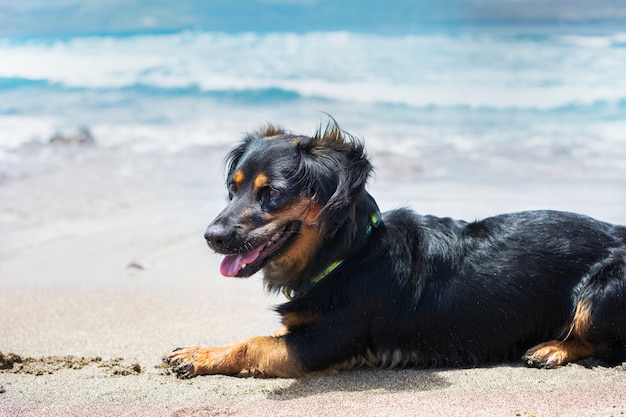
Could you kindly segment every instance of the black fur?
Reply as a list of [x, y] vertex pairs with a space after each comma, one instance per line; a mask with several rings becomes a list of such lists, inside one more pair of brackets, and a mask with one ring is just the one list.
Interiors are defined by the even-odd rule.
[[[502, 215], [475, 222], [419, 215], [406, 208], [383, 213], [378, 224], [372, 220], [379, 208], [364, 187], [372, 169], [360, 142], [340, 131], [335, 123], [309, 137], [293, 135], [273, 127], [250, 135], [228, 156], [228, 179], [232, 202], [208, 228], [206, 237], [213, 249], [223, 253], [243, 253], [259, 243], [249, 237], [266, 224], [268, 215], [282, 210], [302, 197], [321, 204], [318, 227], [322, 242], [305, 268], [267, 283], [271, 290], [285, 289], [295, 297], [276, 309], [282, 316], [303, 318], [289, 322], [285, 341], [307, 372], [364, 365], [380, 366], [468, 366], [520, 359], [529, 348], [550, 340], [576, 340], [585, 346], [592, 346], [594, 357], [613, 362], [626, 360], [626, 228], [568, 212], [536, 211]], [[249, 188], [233, 189], [233, 174], [241, 169], [248, 175], [263, 172], [280, 192], [279, 199], [268, 198], [268, 188], [254, 195]], [[573, 331], [576, 311], [581, 303], [590, 307], [581, 331]], [[344, 262], [313, 286], [312, 280], [338, 259]], [[266, 276], [272, 269], [272, 260], [266, 261]], [[528, 362], [532, 365], [550, 367], [549, 363]], [[245, 222], [240, 219], [243, 211], [249, 213]]]

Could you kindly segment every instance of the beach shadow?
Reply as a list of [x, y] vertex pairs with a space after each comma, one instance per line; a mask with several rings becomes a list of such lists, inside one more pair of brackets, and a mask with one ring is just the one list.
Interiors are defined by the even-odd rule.
[[352, 371], [347, 371], [334, 375], [314, 376], [294, 381], [290, 386], [273, 389], [266, 397], [271, 400], [281, 401], [307, 397], [333, 392], [363, 392], [367, 391], [391, 393], [406, 391], [426, 391], [442, 389], [451, 385], [446, 379], [438, 375], [436, 371], [430, 370], [413, 370], [409, 369], [391, 370], [360, 369]]

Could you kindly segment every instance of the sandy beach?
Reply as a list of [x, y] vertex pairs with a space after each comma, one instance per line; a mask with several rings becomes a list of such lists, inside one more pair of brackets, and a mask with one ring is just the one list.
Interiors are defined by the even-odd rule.
[[[407, 415], [484, 416], [626, 416], [626, 365], [608, 368], [575, 363], [556, 370], [529, 369], [518, 363], [474, 369], [408, 370], [362, 370], [302, 380], [248, 379], [212, 375], [180, 381], [160, 367], [160, 354], [177, 346], [193, 344], [217, 345], [250, 336], [271, 333], [280, 326], [272, 307], [283, 299], [265, 295], [260, 275], [244, 280], [223, 278], [218, 271], [219, 258], [209, 251], [202, 237], [205, 226], [225, 205], [222, 162], [226, 147], [197, 147], [174, 153], [158, 152], [134, 153], [112, 148], [43, 145], [20, 151], [30, 169], [19, 175], [0, 177], [0, 373], [0, 416], [403, 416]], [[429, 174], [437, 160], [409, 160], [395, 154], [372, 154], [377, 173], [369, 188], [384, 210], [408, 204], [419, 212], [471, 220], [502, 212], [541, 208], [560, 209], [584, 213], [609, 222], [626, 223], [626, 180], [609, 166], [591, 169], [559, 162], [523, 168], [478, 161], [438, 177]]]

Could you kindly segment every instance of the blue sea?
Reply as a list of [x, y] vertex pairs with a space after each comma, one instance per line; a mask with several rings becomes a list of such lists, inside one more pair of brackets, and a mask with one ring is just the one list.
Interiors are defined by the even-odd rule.
[[[371, 151], [420, 158], [452, 155], [447, 161], [491, 161], [550, 164], [553, 159], [569, 159], [593, 169], [610, 164], [626, 174], [626, 26], [593, 22], [558, 24], [529, 21], [449, 24], [430, 15], [419, 25], [408, 24], [415, 11], [425, 10], [425, 2], [398, 2], [399, 10], [359, 20], [357, 15], [343, 25], [340, 10], [333, 10], [321, 24], [294, 25], [293, 4], [315, 5], [316, 1], [265, 1], [268, 23], [247, 15], [233, 23], [232, 10], [225, 6], [195, 17], [187, 23], [166, 21], [167, 10], [156, 16], [138, 16], [139, 26], [125, 25], [121, 15], [109, 8], [97, 25], [91, 25], [72, 8], [48, 10], [49, 15], [38, 13], [41, 2], [27, 1], [18, 24], [32, 14], [31, 32], [23, 25], [0, 31], [0, 170], [11, 171], [25, 146], [44, 145], [56, 134], [72, 135], [77, 129], [88, 128], [99, 147], [121, 148], [130, 152], [177, 152], [197, 146], [228, 145], [264, 123], [273, 122], [300, 133], [310, 133], [331, 114], [346, 131], [363, 138]], [[276, 17], [271, 7], [287, 14]], [[441, 2], [451, 7], [462, 2]], [[117, 26], [106, 23], [121, 20]]]

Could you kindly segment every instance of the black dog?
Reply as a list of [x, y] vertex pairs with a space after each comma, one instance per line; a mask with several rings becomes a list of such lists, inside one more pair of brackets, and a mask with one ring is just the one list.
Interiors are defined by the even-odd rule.
[[222, 347], [190, 347], [177, 349], [163, 359], [180, 377], [210, 374], [298, 377], [311, 372], [349, 369], [364, 365], [379, 367], [412, 366], [465, 366], [523, 359], [531, 366], [550, 368], [591, 356], [610, 362], [626, 360], [626, 227], [612, 225], [569, 212], [541, 211], [506, 214], [471, 223], [417, 214], [405, 208], [380, 214], [376, 202], [364, 188], [372, 168], [360, 143], [331, 123], [312, 137], [293, 135], [273, 126], [249, 135], [228, 156], [228, 189], [231, 202], [208, 227], [205, 237], [213, 250], [226, 255], [221, 267], [222, 275], [247, 277], [262, 269], [269, 290], [282, 290], [290, 300], [277, 308], [286, 328], [272, 336], [252, 338]]

